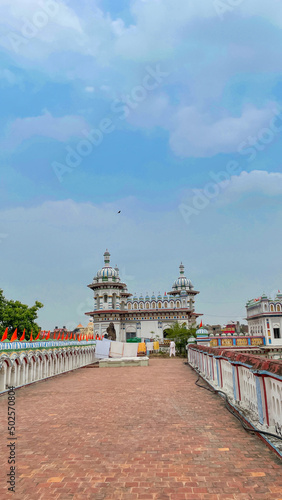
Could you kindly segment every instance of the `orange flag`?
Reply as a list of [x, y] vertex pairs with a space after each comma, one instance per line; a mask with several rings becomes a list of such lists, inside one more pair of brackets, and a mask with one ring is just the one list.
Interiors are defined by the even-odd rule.
[[64, 331], [62, 334], [62, 339], [60, 340], [64, 340]]
[[58, 341], [60, 338], [60, 331], [57, 338]]
[[53, 341], [54, 340], [56, 340], [56, 331], [54, 331]]
[[200, 328], [203, 327], [203, 324], [201, 320], [200, 327]]
[[74, 333], [71, 333], [69, 341], [70, 339], [71, 341], [73, 334]]
[[31, 331], [30, 338], [30, 342], [34, 341], [33, 340], [32, 333], [32, 329]]
[[8, 327], [7, 327], [2, 337], [1, 342], [2, 342], [7, 339], [8, 329]]
[[18, 340], [17, 337], [17, 328], [16, 328], [10, 340], [10, 342], [13, 342]]
[[40, 330], [36, 338], [34, 339], [35, 341], [39, 339], [40, 335]]
[[65, 339], [66, 340], [68, 340], [68, 332]]
[[23, 342], [25, 339], [25, 327], [22, 335], [20, 338], [20, 342], [21, 340]]
[[47, 341], [50, 337], [50, 331], [48, 331], [48, 333], [46, 337], [46, 339]]

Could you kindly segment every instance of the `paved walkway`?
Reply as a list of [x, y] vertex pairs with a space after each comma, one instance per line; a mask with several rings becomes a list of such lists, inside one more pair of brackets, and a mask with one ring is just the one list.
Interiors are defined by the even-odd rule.
[[5, 474], [7, 473], [7, 396], [0, 397], [0, 429], [2, 441], [0, 467], [0, 499], [10, 498], [25, 500], [41, 499], [148, 500], [154, 499], [167, 500], [197, 499], [220, 500], [237, 499], [282, 500], [282, 461], [257, 438], [245, 432], [238, 421], [225, 409], [223, 401], [217, 396], [194, 385], [196, 374], [180, 359], [150, 359], [150, 367], [95, 369], [83, 368], [48, 381], [32, 385], [16, 392], [17, 427], [17, 479], [16, 494], [7, 493]]

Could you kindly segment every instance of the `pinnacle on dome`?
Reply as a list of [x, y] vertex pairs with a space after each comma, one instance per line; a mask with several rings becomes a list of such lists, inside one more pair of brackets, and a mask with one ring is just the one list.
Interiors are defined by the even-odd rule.
[[110, 264], [110, 254], [107, 248], [104, 254], [104, 262], [106, 267], [108, 267]]
[[184, 277], [184, 264], [183, 266], [182, 261], [179, 267], [180, 273], [181, 278], [183, 275]]

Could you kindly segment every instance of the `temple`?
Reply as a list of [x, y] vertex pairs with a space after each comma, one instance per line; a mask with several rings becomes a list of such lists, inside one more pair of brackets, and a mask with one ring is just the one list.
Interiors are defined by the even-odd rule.
[[149, 295], [137, 297], [128, 292], [126, 283], [121, 282], [118, 267], [113, 268], [110, 264], [110, 254], [107, 249], [104, 255], [104, 267], [98, 271], [92, 282], [88, 287], [94, 291], [94, 310], [85, 314], [93, 318], [94, 328], [94, 335], [104, 336], [111, 322], [115, 326], [116, 340], [125, 341], [134, 337], [145, 338], [158, 338], [162, 340], [166, 335], [166, 331], [174, 322], [185, 323], [188, 328], [195, 324], [199, 315], [195, 311], [195, 297], [199, 292], [195, 290], [190, 280], [185, 277], [184, 264], [180, 264], [179, 278], [175, 280], [171, 291], [164, 295], [158, 294], [156, 298], [154, 292], [150, 298]]

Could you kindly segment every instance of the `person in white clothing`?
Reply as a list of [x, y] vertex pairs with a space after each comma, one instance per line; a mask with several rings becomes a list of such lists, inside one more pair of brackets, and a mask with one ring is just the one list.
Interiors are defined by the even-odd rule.
[[172, 340], [170, 343], [170, 358], [173, 354], [175, 357], [175, 342]]

